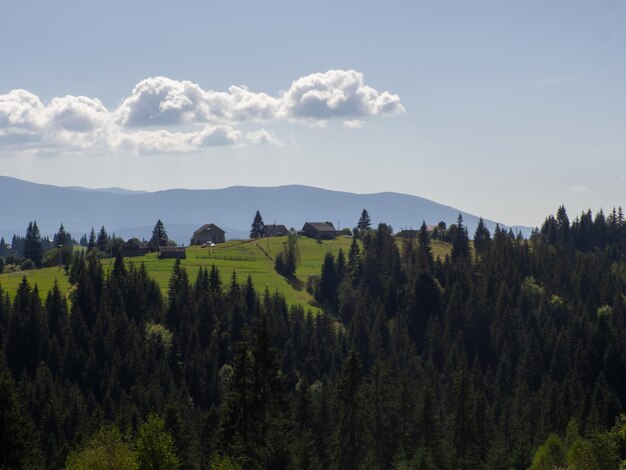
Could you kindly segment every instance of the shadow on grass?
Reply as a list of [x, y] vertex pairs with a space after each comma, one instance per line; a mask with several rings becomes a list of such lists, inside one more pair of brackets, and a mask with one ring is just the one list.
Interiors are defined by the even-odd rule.
[[294, 276], [283, 276], [287, 282], [294, 290], [298, 291], [302, 291], [304, 288], [304, 282]]

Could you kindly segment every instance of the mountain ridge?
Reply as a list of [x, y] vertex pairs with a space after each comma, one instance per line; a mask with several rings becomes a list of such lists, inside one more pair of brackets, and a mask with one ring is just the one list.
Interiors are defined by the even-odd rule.
[[[0, 205], [0, 235], [6, 237], [24, 233], [29, 221], [36, 220], [43, 235], [54, 234], [62, 222], [75, 239], [103, 225], [109, 233], [114, 232], [127, 238], [132, 235], [147, 239], [157, 219], [162, 219], [171, 238], [180, 243], [188, 243], [192, 233], [187, 233], [189, 227], [211, 222], [227, 230], [226, 238], [246, 238], [256, 209], [260, 210], [266, 224], [277, 223], [298, 229], [307, 221], [331, 220], [339, 228], [355, 226], [362, 209], [367, 209], [374, 225], [384, 221], [398, 231], [404, 228], [418, 228], [424, 219], [428, 224], [435, 224], [442, 220], [448, 224], [455, 222], [458, 214], [462, 214], [471, 236], [478, 222], [477, 216], [422, 197], [389, 191], [365, 194], [360, 194], [296, 184], [270, 187], [234, 186], [217, 189], [168, 189], [151, 192], [134, 191], [121, 188], [92, 189], [79, 187], [65, 187], [36, 183], [0, 175], [0, 200], [11, 202]], [[526, 236], [530, 235], [531, 227], [512, 226]], [[487, 226], [493, 231], [497, 221], [485, 219]]]

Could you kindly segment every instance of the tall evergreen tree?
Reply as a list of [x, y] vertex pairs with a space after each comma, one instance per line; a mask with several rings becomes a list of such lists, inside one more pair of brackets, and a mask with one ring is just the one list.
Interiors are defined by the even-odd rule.
[[474, 247], [477, 255], [482, 255], [487, 246], [487, 245], [491, 238], [490, 233], [484, 222], [483, 218], [481, 216], [474, 235]]
[[252, 223], [250, 233], [250, 238], [259, 238], [263, 236], [264, 225], [262, 217], [258, 209], [257, 210]]
[[96, 246], [99, 251], [103, 254], [106, 255], [108, 247], [109, 241], [109, 237], [104, 227], [105, 226], [102, 226], [98, 234], [96, 242]]
[[97, 245], [97, 241], [95, 232], [92, 226], [89, 236], [87, 247], [87, 251], [88, 253], [92, 251]]
[[148, 246], [151, 251], [157, 251], [158, 247], [163, 246], [167, 246], [169, 239], [166, 231], [164, 225], [160, 219], [158, 219], [153, 229], [151, 237], [148, 243]]
[[452, 251], [451, 256], [453, 261], [461, 258], [464, 259], [469, 259], [469, 239], [467, 229], [463, 224], [463, 219], [461, 214], [459, 214], [457, 220], [456, 226], [456, 230], [452, 242]]
[[363, 401], [361, 389], [362, 382], [360, 366], [356, 351], [352, 351], [345, 360], [339, 380], [336, 403], [336, 423], [334, 437], [334, 468], [349, 470], [354, 470], [358, 469], [368, 453], [369, 447], [369, 432], [365, 405]]
[[66, 231], [62, 223], [58, 231], [53, 238], [53, 247], [63, 246], [67, 246], [71, 245], [71, 237]]
[[42, 239], [36, 221], [29, 223], [26, 233], [26, 236], [24, 242], [24, 257], [33, 261], [37, 267], [41, 267], [42, 263], [43, 254]]
[[358, 222], [357, 227], [360, 231], [368, 229], [371, 229], [371, 219], [366, 209], [363, 209]]

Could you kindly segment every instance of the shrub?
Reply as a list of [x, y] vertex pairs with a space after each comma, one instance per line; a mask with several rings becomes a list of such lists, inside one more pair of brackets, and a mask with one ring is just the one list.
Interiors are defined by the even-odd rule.
[[36, 266], [34, 262], [30, 259], [26, 259], [21, 265], [21, 270], [23, 270], [23, 271], [36, 269]]

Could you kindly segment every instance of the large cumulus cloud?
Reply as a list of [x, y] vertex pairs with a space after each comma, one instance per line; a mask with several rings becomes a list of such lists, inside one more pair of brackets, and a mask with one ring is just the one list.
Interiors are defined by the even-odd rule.
[[363, 74], [353, 70], [331, 70], [301, 77], [293, 81], [287, 89], [272, 96], [266, 93], [252, 91], [244, 86], [230, 86], [227, 91], [205, 90], [197, 84], [158, 76], [141, 80], [115, 110], [108, 110], [98, 99], [81, 96], [67, 96], [55, 98], [46, 104], [37, 96], [25, 90], [14, 90], [0, 96], [0, 145], [50, 147], [85, 149], [93, 147], [102, 149], [121, 148], [139, 153], [172, 152], [192, 152], [219, 145], [269, 144], [280, 145], [280, 140], [271, 132], [261, 128], [244, 133], [239, 126], [263, 122], [288, 121], [320, 125], [332, 120], [341, 120], [347, 128], [358, 128], [365, 119], [402, 113], [404, 109], [398, 96], [387, 91], [379, 91], [365, 84]]
[[381, 93], [365, 84], [363, 74], [352, 70], [333, 70], [323, 73], [317, 73], [300, 78], [292, 82], [291, 86], [282, 96], [282, 112], [285, 116], [298, 118], [324, 120], [335, 118], [346, 118], [352, 120], [365, 117], [399, 114], [404, 111], [398, 96], [385, 91]]

